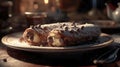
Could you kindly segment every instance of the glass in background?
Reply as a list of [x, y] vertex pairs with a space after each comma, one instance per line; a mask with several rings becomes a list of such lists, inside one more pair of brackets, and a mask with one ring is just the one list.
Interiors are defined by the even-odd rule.
[[25, 12], [25, 18], [26, 16], [28, 26], [33, 25], [41, 24], [45, 24], [46, 22], [47, 14], [44, 12]]
[[64, 22], [68, 20], [68, 17], [67, 17], [65, 12], [59, 9], [57, 4], [56, 1], [58, 0], [38, 0], [40, 1], [35, 1], [31, 2], [32, 4], [30, 5], [34, 8], [29, 9], [31, 8], [27, 8], [25, 12], [24, 13], [25, 16], [27, 20], [28, 26], [32, 25], [41, 24], [53, 23], [60, 22]]
[[64, 22], [68, 21], [69, 17], [68, 19], [67, 12], [60, 9], [59, 6], [59, 0], [44, 0], [44, 2], [47, 8], [46, 7], [47, 19], [48, 23], [62, 22]]
[[15, 15], [15, 12], [13, 10], [14, 5], [15, 7], [14, 3], [15, 5], [14, 1], [3, 1], [2, 4], [8, 6], [8, 8], [7, 13], [6, 11], [7, 16], [5, 15], [2, 17], [8, 17], [3, 21], [2, 22], [0, 21], [1, 24], [0, 27], [2, 27], [2, 29], [0, 29], [0, 33], [2, 34], [6, 34], [14, 32], [22, 31], [23, 30], [27, 27], [26, 22], [26, 21], [25, 17], [20, 14]]
[[33, 8], [32, 10], [26, 10], [26, 12], [24, 14], [27, 21], [28, 28], [30, 25], [44, 24], [46, 23], [46, 21], [47, 16], [46, 12], [41, 10], [40, 7], [39, 2], [35, 2], [37, 1], [33, 2], [33, 6], [32, 4]]
[[8, 20], [8, 10], [9, 4], [5, 1], [0, 1], [0, 31], [0, 35], [2, 32], [1, 31], [3, 31], [3, 29], [4, 29], [10, 24], [6, 23], [7, 18]]

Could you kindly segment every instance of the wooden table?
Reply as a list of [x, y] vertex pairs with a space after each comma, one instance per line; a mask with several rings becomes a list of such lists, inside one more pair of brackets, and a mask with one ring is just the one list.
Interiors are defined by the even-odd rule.
[[71, 66], [69, 67], [120, 67], [120, 60], [119, 62], [120, 56], [120, 51], [119, 51], [117, 60], [114, 62], [106, 64], [96, 64], [98, 65], [93, 64], [93, 60], [97, 58], [99, 57], [97, 56], [99, 56], [105, 52], [108, 51], [114, 47], [109, 46], [111, 47], [107, 47], [99, 49], [83, 52], [69, 53], [51, 53], [53, 54], [45, 53], [30, 52], [19, 50], [13, 49], [6, 46], [4, 46], [0, 41], [0, 67], [63, 67], [67, 66], [67, 67]]

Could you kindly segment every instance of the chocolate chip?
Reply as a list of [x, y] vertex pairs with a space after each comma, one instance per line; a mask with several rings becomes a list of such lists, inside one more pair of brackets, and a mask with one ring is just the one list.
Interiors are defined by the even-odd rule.
[[84, 26], [82, 26], [81, 29], [82, 31], [84, 28]]
[[3, 62], [7, 62], [7, 59], [5, 58], [4, 57]]
[[62, 26], [59, 26], [59, 28], [62, 28]]
[[63, 29], [62, 31], [61, 29], [60, 32], [64, 33]]
[[48, 40], [52, 40], [54, 38], [52, 37], [48, 37]]
[[68, 29], [68, 27], [65, 27], [66, 32]]
[[27, 38], [31, 40], [31, 42], [34, 38], [34, 34], [30, 32], [27, 33]]
[[51, 35], [49, 38], [48, 36], [48, 41], [46, 42], [49, 42], [49, 45], [52, 45], [53, 41], [53, 37]]
[[78, 32], [81, 30], [78, 28], [77, 31]]
[[71, 29], [70, 33], [74, 33], [73, 29], [72, 31]]
[[63, 24], [63, 27], [67, 25], [65, 24]]

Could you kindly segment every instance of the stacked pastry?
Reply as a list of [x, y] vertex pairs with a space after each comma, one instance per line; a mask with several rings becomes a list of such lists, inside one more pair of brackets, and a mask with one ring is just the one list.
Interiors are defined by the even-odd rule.
[[47, 46], [58, 47], [71, 46], [75, 46], [79, 44], [80, 46], [80, 44], [85, 42], [92, 41], [98, 38], [101, 32], [100, 28], [97, 26], [93, 24], [83, 24], [75, 23], [68, 22], [64, 23], [57, 23], [49, 24], [39, 25], [31, 26], [31, 27], [26, 29], [24, 32], [22, 37], [21, 40], [26, 42], [27, 43], [31, 45], [38, 46]]

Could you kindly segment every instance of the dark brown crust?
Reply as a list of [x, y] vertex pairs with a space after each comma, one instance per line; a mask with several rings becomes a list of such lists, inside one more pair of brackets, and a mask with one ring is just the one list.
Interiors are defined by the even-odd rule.
[[[60, 36], [61, 39], [63, 39], [63, 44], [59, 46], [60, 47], [73, 46], [80, 45], [81, 44], [85, 44], [87, 41], [87, 43], [90, 42], [95, 41], [99, 36], [100, 35], [96, 36], [87, 36], [75, 37], [74, 34], [76, 34], [74, 30], [72, 33], [73, 36], [65, 36], [62, 32], [60, 33], [61, 32], [56, 33], [53, 31], [54, 32], [50, 32], [50, 34], [55, 34], [59, 36]], [[58, 47], [58, 45], [57, 46], [55, 45], [51, 45], [53, 44], [49, 43], [49, 46], [56, 47]], [[71, 33], [71, 32], [70, 31], [70, 33]], [[94, 33], [93, 32], [93, 34], [94, 34]]]
[[[87, 36], [82, 35], [84, 36], [78, 35], [80, 34], [86, 34], [86, 33], [82, 32], [83, 28], [86, 28], [83, 26], [79, 28], [78, 29], [75, 24], [70, 27], [72, 27], [76, 27], [76, 28], [76, 30], [74, 30], [71, 28], [71, 30], [67, 30], [69, 29], [64, 23], [62, 26], [61, 25], [59, 30], [59, 28], [55, 29], [56, 31], [57, 29], [58, 33], [52, 32], [53, 33], [57, 35], [57, 36], [61, 36], [60, 37], [63, 41], [64, 42], [60, 45], [59, 46], [59, 47], [70, 46], [76, 46], [77, 44], [81, 44], [86, 42], [93, 41], [99, 37], [100, 33], [97, 33], [99, 32], [101, 32], [98, 30], [95, 31], [95, 32], [89, 32], [93, 34], [93, 35], [89, 36], [91, 35]], [[53, 25], [53, 27], [48, 25], [46, 27], [45, 25], [42, 29], [41, 26], [34, 26], [30, 28], [28, 28], [24, 31], [23, 35], [20, 39], [21, 43], [23, 41], [29, 44], [29, 45], [38, 46], [48, 46], [55, 47], [58, 45], [53, 45], [49, 42], [47, 40], [49, 39], [47, 39], [51, 32], [51, 31], [53, 31], [56, 26]], [[29, 36], [33, 36], [37, 35], [40, 40], [36, 42], [34, 42], [34, 38]], [[65, 31], [66, 33], [66, 31], [72, 35], [70, 36], [66, 36], [64, 33]], [[63, 31], [62, 27], [63, 28], [65, 29]], [[27, 36], [28, 34], [29, 38]], [[78, 37], [76, 37], [77, 34]], [[87, 35], [88, 34], [90, 33], [87, 33]], [[62, 30], [60, 30], [61, 28]], [[41, 32], [42, 31], [44, 32]], [[96, 31], [98, 31], [98, 32], [97, 32]]]

